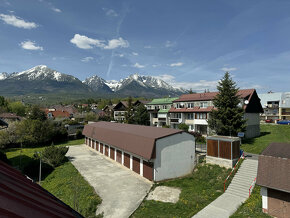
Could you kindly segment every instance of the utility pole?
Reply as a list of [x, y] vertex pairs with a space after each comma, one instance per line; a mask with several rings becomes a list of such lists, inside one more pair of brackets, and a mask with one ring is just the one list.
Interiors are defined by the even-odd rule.
[[41, 185], [41, 152], [37, 152], [37, 153], [39, 156], [40, 161], [39, 172], [39, 185]]

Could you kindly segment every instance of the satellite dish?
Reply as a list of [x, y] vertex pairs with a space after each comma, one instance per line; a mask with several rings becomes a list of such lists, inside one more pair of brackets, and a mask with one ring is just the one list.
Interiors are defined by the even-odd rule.
[[247, 105], [249, 102], [250, 101], [246, 100], [243, 102]]

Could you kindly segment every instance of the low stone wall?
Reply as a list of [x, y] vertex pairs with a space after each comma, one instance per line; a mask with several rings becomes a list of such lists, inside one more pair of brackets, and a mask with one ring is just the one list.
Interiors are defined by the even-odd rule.
[[236, 163], [238, 160], [239, 159], [234, 159], [232, 160], [220, 158], [210, 156], [206, 156], [206, 163], [219, 165], [219, 166], [227, 168], [233, 168]]

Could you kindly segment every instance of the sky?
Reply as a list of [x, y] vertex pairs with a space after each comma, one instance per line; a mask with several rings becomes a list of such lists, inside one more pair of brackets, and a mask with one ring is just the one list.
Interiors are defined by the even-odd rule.
[[228, 70], [239, 88], [255, 88], [260, 93], [286, 91], [290, 91], [290, 1], [286, 0], [156, 0], [24, 0], [0, 0], [0, 71], [9, 73], [23, 71], [38, 65], [45, 65], [62, 73], [70, 74], [82, 80], [93, 75], [97, 75], [107, 80], [119, 80], [135, 73], [157, 77], [162, 79], [175, 87], [181, 87], [197, 91], [201, 91], [206, 89], [215, 90], [217, 83]]

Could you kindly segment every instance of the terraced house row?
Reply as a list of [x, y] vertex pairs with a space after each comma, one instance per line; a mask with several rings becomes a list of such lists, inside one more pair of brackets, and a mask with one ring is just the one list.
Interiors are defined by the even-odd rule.
[[[184, 123], [189, 126], [189, 131], [199, 132], [204, 135], [210, 134], [211, 131], [208, 125], [209, 112], [214, 109], [213, 100], [218, 93], [219, 92], [208, 92], [204, 93], [185, 94], [177, 98], [169, 98], [155, 99], [146, 104], [147, 109], [150, 114], [150, 122], [152, 126], [163, 127], [161, 126], [167, 125], [173, 128], [177, 129], [179, 124]], [[239, 106], [244, 109], [244, 117], [247, 121], [247, 126], [245, 134], [245, 137], [250, 138], [260, 135], [260, 113], [263, 113], [263, 109], [261, 105], [260, 100], [255, 89], [245, 89], [237, 91], [240, 99], [240, 103]]]

